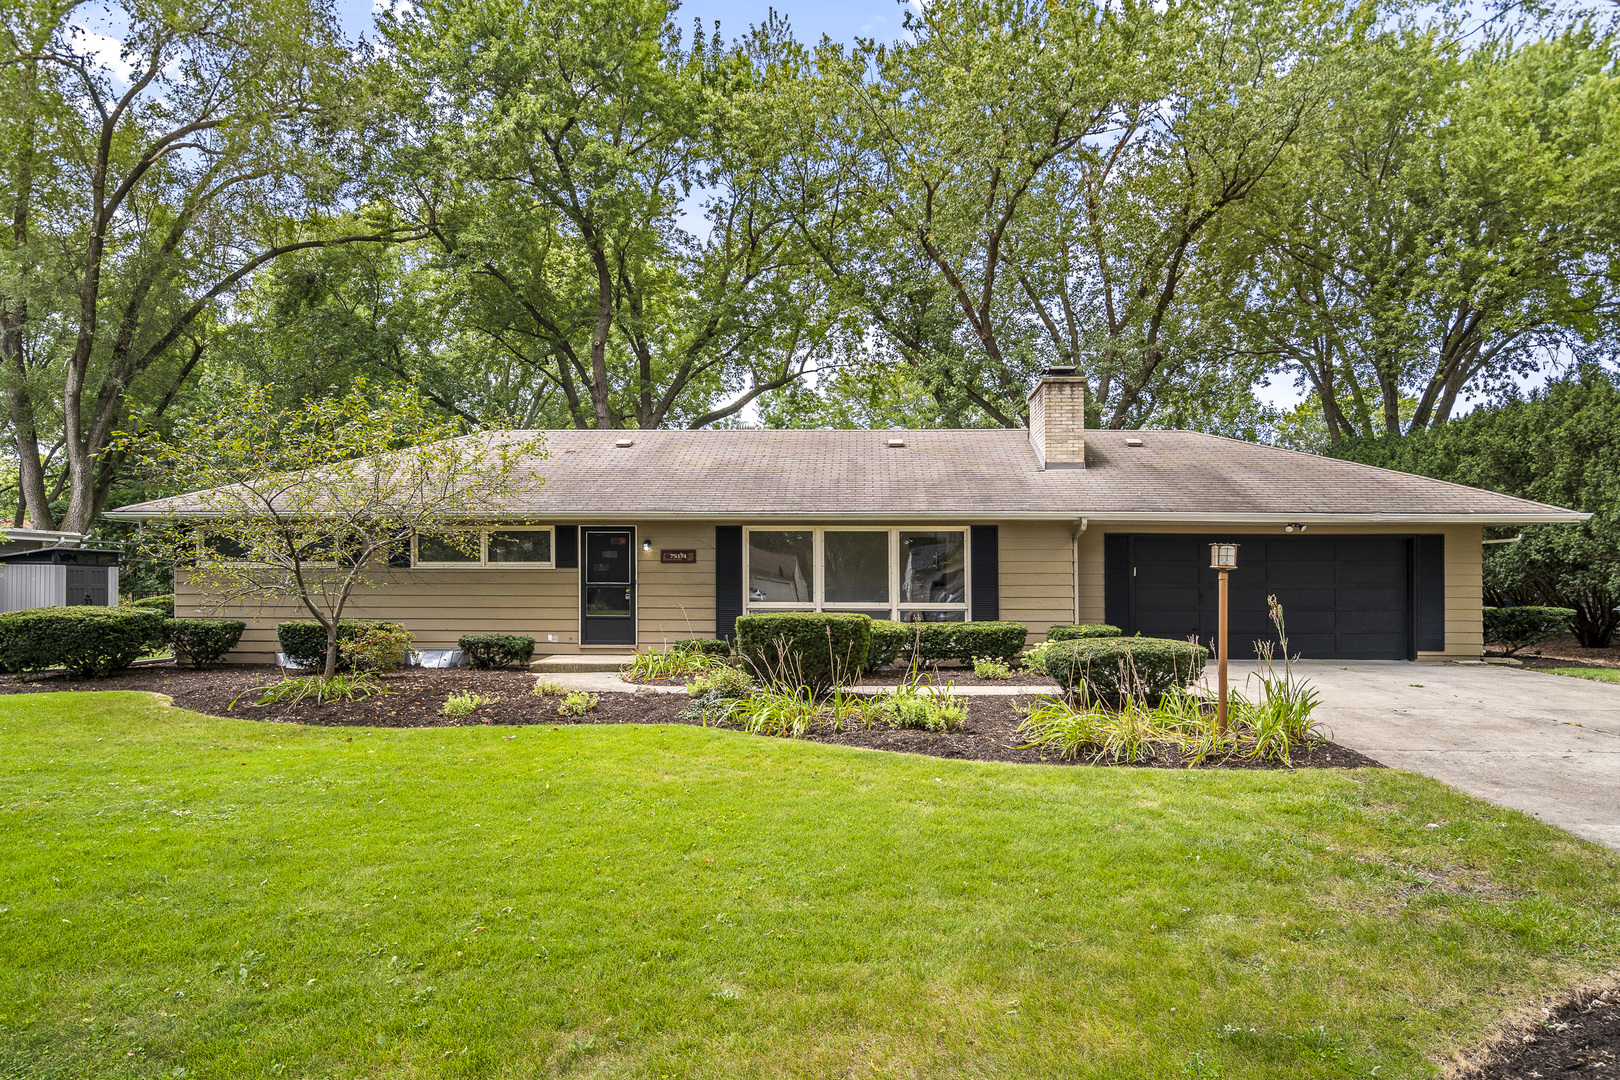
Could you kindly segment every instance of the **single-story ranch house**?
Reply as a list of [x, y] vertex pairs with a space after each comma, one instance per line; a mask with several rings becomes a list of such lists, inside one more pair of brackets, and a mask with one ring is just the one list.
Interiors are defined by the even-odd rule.
[[[500, 520], [469, 513], [486, 531], [476, 559], [419, 536], [410, 563], [379, 588], [355, 594], [348, 614], [400, 622], [426, 647], [452, 647], [462, 633], [499, 632], [533, 636], [540, 654], [655, 648], [682, 638], [728, 636], [743, 613], [794, 610], [857, 611], [900, 620], [1014, 620], [1028, 625], [1034, 642], [1053, 624], [1104, 621], [1149, 636], [1214, 638], [1216, 589], [1206, 544], [1219, 540], [1240, 544], [1231, 590], [1231, 633], [1246, 657], [1250, 642], [1270, 637], [1265, 598], [1274, 593], [1284, 606], [1293, 650], [1308, 658], [1423, 659], [1478, 657], [1482, 651], [1482, 536], [1484, 527], [1583, 520], [1577, 512], [1417, 476], [1193, 432], [1084, 430], [1084, 381], [1056, 370], [1032, 389], [1028, 430], [560, 430], [546, 432], [547, 455], [534, 463], [529, 493]], [[234, 660], [273, 662], [277, 621], [304, 616], [291, 606], [234, 612], [250, 624]], [[177, 615], [222, 614], [183, 579], [177, 580]], [[140, 521], [170, 512], [171, 501], [123, 507], [109, 517]]]

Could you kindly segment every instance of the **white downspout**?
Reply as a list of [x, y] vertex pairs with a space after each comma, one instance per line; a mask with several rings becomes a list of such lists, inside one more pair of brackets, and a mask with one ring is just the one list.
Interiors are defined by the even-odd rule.
[[1079, 538], [1088, 529], [1089, 521], [1086, 517], [1080, 518], [1072, 536], [1072, 578], [1073, 622], [1077, 624], [1080, 622], [1080, 567]]

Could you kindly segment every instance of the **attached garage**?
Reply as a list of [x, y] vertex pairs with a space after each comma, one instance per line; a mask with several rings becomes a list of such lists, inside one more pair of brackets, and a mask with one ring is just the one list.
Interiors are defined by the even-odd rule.
[[1213, 645], [1217, 626], [1217, 573], [1209, 568], [1209, 543], [1238, 541], [1238, 566], [1230, 581], [1230, 628], [1234, 659], [1248, 659], [1256, 642], [1277, 639], [1268, 617], [1267, 598], [1276, 595], [1284, 610], [1291, 652], [1312, 659], [1415, 659], [1417, 652], [1445, 650], [1444, 536], [1111, 534], [1105, 537], [1105, 603], [1108, 620], [1131, 634], [1180, 639], [1191, 637]]

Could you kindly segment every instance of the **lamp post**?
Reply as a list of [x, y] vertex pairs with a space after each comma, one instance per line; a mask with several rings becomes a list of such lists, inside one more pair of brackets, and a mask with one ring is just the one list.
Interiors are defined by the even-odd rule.
[[1218, 678], [1217, 730], [1222, 736], [1226, 733], [1228, 722], [1228, 620], [1229, 572], [1236, 568], [1236, 551], [1238, 545], [1229, 543], [1214, 543], [1210, 545], [1211, 568], [1217, 569], [1219, 577], [1218, 594], [1218, 625], [1217, 630]]

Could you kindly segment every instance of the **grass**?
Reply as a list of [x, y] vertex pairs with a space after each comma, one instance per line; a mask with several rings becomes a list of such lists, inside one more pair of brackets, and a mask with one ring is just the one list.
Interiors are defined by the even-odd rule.
[[129, 692], [0, 697], [0, 1077], [837, 1077], [1401, 1077], [1435, 1075], [1434, 1059], [1471, 1043], [1530, 998], [1615, 969], [1620, 959], [1620, 859], [1544, 825], [1402, 772], [1229, 772], [1013, 766], [880, 754], [687, 726], [474, 727], [414, 730], [312, 728], [199, 717]]
[[1559, 667], [1551, 669], [1554, 674], [1603, 682], [1620, 683], [1620, 669], [1595, 667], [1575, 667]]

